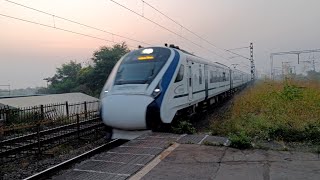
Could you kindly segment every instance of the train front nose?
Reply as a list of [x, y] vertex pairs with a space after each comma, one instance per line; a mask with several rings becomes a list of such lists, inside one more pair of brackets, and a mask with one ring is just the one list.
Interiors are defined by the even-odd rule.
[[102, 103], [102, 114], [101, 114], [103, 121], [105, 124], [114, 128], [128, 130], [132, 130], [147, 129], [146, 120], [146, 113], [148, 105], [154, 100], [153, 98], [148, 96], [142, 95], [111, 95], [105, 97], [101, 99]]

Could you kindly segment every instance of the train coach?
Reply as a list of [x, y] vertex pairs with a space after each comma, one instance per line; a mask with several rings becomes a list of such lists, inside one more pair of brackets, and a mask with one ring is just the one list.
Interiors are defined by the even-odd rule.
[[116, 129], [127, 130], [135, 130], [154, 129], [161, 124], [170, 124], [173, 120], [177, 112], [184, 111], [193, 112], [197, 106], [205, 102], [211, 104], [216, 102], [221, 95], [225, 95], [246, 84], [250, 81], [250, 75], [239, 70], [235, 69], [231, 69], [223, 64], [204, 59], [193, 55], [170, 44], [170, 47], [155, 47], [141, 48], [125, 55], [117, 62], [109, 76], [100, 96], [101, 102], [101, 116], [103, 121], [106, 125]]

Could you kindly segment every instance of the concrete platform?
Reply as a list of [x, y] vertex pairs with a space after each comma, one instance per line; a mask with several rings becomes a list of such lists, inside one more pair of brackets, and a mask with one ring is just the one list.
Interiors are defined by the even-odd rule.
[[[141, 179], [147, 180], [151, 179], [155, 180], [200, 179], [233, 180], [280, 180], [284, 179], [293, 180], [320, 180], [320, 159], [317, 154], [296, 152], [275, 151], [257, 150], [245, 150], [243, 151], [226, 147], [209, 146], [190, 144], [180, 144], [177, 148], [168, 155], [164, 159], [148, 172], [143, 172], [146, 174]], [[130, 179], [138, 179], [133, 177]]]
[[164, 133], [147, 133], [116, 148], [109, 151], [97, 155], [77, 165], [72, 169], [59, 176], [52, 179], [65, 179], [70, 180], [77, 179], [128, 179], [133, 180], [138, 179], [142, 179], [146, 180], [151, 179], [160, 180], [175, 179], [207, 179], [230, 180], [234, 179], [239, 180], [267, 180], [272, 179], [276, 180], [289, 179], [320, 180], [320, 158], [318, 154], [297, 152], [256, 150], [241, 150], [225, 147], [230, 143], [227, 138], [204, 135], [179, 135]]
[[78, 164], [73, 168], [65, 172], [61, 175], [51, 178], [54, 179], [75, 180], [86, 179], [84, 180], [109, 179], [126, 179], [133, 175], [161, 153], [167, 148], [175, 142], [179, 140], [184, 135], [180, 135], [161, 133], [146, 133], [133, 140], [130, 141], [120, 146], [105, 152], [96, 155], [89, 159], [82, 162]]

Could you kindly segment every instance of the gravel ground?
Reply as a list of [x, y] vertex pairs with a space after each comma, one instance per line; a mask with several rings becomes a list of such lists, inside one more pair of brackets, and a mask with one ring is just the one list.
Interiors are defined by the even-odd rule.
[[76, 141], [68, 144], [64, 144], [56, 147], [45, 152], [43, 156], [38, 158], [36, 157], [30, 157], [17, 160], [0, 165], [0, 179], [6, 180], [11, 179], [22, 179], [44, 170], [52, 166], [74, 157], [94, 148], [99, 146], [105, 143], [107, 141], [103, 138], [98, 139], [94, 141], [90, 138], [87, 140], [83, 140], [80, 142]]

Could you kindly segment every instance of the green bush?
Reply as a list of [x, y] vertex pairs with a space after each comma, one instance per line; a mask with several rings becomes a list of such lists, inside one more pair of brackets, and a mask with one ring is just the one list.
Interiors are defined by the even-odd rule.
[[282, 140], [288, 142], [310, 142], [318, 144], [320, 143], [320, 125], [318, 124], [308, 124], [302, 129], [296, 129], [289, 126], [285, 126], [283, 125], [275, 127], [277, 128], [271, 129], [269, 131], [269, 135], [270, 139], [278, 140]]
[[[225, 119], [214, 120], [210, 126], [210, 128], [213, 134], [225, 136], [230, 134], [234, 141], [242, 143], [242, 138], [248, 137], [253, 140], [281, 140], [287, 142], [308, 142], [320, 144], [320, 84], [318, 83], [306, 81], [305, 82], [293, 81], [290, 82], [268, 81], [266, 82], [259, 82], [245, 91], [235, 97], [229, 112], [226, 112], [231, 115]], [[241, 133], [236, 133], [233, 132], [243, 132]]]
[[269, 134], [270, 139], [275, 140], [281, 140], [291, 142], [303, 141], [304, 139], [304, 137], [300, 130], [295, 129], [287, 126], [281, 125], [279, 126], [278, 126], [269, 130], [268, 134]]
[[178, 121], [177, 124], [172, 127], [173, 132], [179, 134], [194, 134], [196, 131], [192, 124], [190, 122], [186, 121]]
[[310, 124], [305, 127], [304, 134], [306, 140], [310, 142], [317, 143], [315, 144], [320, 144], [320, 123], [318, 124]]
[[231, 142], [230, 146], [235, 148], [242, 149], [247, 149], [252, 147], [251, 143], [251, 139], [252, 138], [248, 137], [243, 131], [239, 133], [233, 133], [229, 135], [229, 139]]
[[285, 84], [283, 91], [281, 93], [282, 97], [287, 100], [301, 99], [302, 97], [302, 89], [294, 85], [291, 85]]

